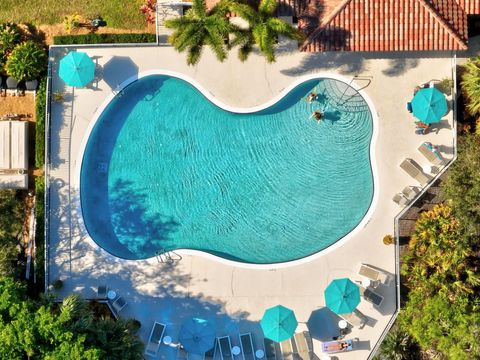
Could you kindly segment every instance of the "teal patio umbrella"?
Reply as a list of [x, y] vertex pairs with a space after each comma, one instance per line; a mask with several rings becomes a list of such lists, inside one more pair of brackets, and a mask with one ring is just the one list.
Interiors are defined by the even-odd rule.
[[413, 115], [417, 118], [422, 122], [428, 124], [439, 122], [442, 117], [447, 113], [447, 104], [445, 95], [435, 88], [433, 87], [428, 88], [420, 89], [415, 95], [412, 101]]
[[62, 80], [68, 85], [76, 87], [82, 87], [86, 85], [93, 80], [94, 76], [95, 65], [91, 58], [87, 54], [83, 52], [70, 52], [69, 54], [62, 58], [60, 62], [60, 66], [59, 75]]
[[336, 279], [331, 282], [325, 290], [324, 294], [327, 307], [337, 314], [345, 314], [353, 312], [360, 302], [360, 294], [359, 287], [346, 277], [341, 279]]
[[295, 315], [293, 311], [281, 305], [277, 305], [277, 306], [267, 309], [264, 314], [260, 323], [263, 332], [266, 337], [276, 342], [280, 342], [291, 338], [295, 332], [298, 324]]
[[188, 353], [191, 353], [201, 355], [213, 348], [216, 336], [216, 330], [214, 325], [210, 321], [200, 318], [193, 317], [189, 319], [182, 324], [179, 335], [179, 341]]

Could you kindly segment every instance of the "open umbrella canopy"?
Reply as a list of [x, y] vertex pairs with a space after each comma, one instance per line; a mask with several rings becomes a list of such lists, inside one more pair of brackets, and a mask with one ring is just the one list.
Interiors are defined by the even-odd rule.
[[274, 341], [279, 342], [286, 340], [293, 336], [297, 327], [298, 323], [296, 319], [295, 315], [293, 311], [281, 305], [277, 305], [277, 306], [267, 309], [264, 314], [260, 324], [262, 329], [265, 336], [266, 337]]
[[187, 352], [195, 354], [201, 355], [213, 348], [216, 336], [215, 326], [207, 320], [199, 318], [190, 318], [182, 324], [179, 336], [179, 341], [183, 346]]
[[60, 66], [59, 75], [62, 80], [68, 85], [76, 87], [82, 87], [86, 85], [93, 80], [94, 76], [95, 65], [91, 58], [87, 54], [83, 52], [71, 52], [63, 58], [60, 62]]
[[333, 280], [324, 291], [325, 299], [327, 307], [337, 314], [345, 314], [353, 312], [360, 302], [360, 294], [359, 287], [347, 278]]
[[448, 109], [446, 100], [445, 95], [435, 88], [433, 87], [420, 89], [415, 95], [412, 101], [413, 115], [419, 119], [422, 122], [427, 124], [439, 122], [442, 117], [446, 114]]

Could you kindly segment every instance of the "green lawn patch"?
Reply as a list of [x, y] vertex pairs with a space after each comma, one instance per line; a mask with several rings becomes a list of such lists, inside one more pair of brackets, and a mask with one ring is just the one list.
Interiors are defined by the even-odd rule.
[[0, 7], [0, 22], [29, 23], [36, 25], [61, 23], [66, 15], [78, 14], [85, 18], [93, 18], [98, 15], [103, 17], [109, 27], [132, 29], [142, 29], [146, 26], [144, 16], [139, 9], [143, 2], [142, 0], [104, 0], [100, 1], [96, 0], [71, 1], [59, 0], [32, 0], [27, 2], [15, 0], [2, 0]]

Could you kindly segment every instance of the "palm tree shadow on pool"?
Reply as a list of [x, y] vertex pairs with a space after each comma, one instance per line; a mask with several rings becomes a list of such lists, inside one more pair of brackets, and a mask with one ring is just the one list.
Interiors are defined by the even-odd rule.
[[102, 223], [100, 228], [97, 223], [96, 229], [101, 229], [101, 234], [97, 234], [102, 245], [106, 250], [119, 257], [134, 259], [153, 257], [158, 251], [169, 250], [175, 248], [171, 236], [178, 228], [180, 224], [171, 217], [160, 214], [150, 214], [145, 206], [147, 194], [133, 187], [131, 181], [119, 179], [109, 190], [109, 194], [103, 198], [105, 211], [98, 218]]

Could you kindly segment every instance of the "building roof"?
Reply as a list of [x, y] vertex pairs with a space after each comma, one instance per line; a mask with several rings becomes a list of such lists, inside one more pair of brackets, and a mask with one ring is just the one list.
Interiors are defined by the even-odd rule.
[[308, 14], [297, 12], [300, 27], [308, 34], [306, 41], [299, 47], [303, 51], [311, 52], [322, 51], [406, 51], [429, 50], [463, 50], [467, 48], [467, 14], [461, 6], [468, 6], [469, 10], [476, 11], [480, 1], [456, 0], [344, 0], [340, 2], [334, 0], [336, 7], [330, 14], [325, 14], [318, 21], [318, 26], [313, 30], [311, 25], [312, 17]]
[[480, 0], [456, 0], [456, 1], [461, 8], [469, 15], [470, 14], [480, 14]]

